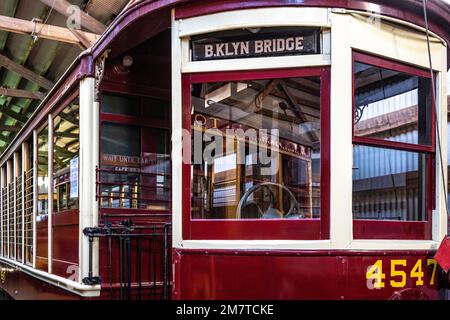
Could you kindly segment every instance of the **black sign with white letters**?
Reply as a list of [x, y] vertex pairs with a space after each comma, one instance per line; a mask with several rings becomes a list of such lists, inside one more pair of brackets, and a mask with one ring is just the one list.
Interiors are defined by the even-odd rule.
[[192, 41], [192, 45], [193, 61], [241, 58], [260, 57], [311, 54], [316, 54], [320, 52], [319, 43], [320, 30], [316, 29], [300, 29], [297, 31], [292, 31], [275, 33], [271, 32], [267, 33], [247, 33], [246, 35], [217, 37], [210, 37]]

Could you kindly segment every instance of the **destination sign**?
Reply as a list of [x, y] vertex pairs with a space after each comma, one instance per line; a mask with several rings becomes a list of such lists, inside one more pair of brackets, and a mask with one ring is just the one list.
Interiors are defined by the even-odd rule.
[[298, 32], [259, 34], [253, 34], [236, 37], [226, 37], [220, 38], [214, 37], [192, 41], [193, 61], [241, 58], [279, 56], [291, 55], [314, 54], [319, 53], [319, 31], [315, 29], [306, 31], [300, 29]]

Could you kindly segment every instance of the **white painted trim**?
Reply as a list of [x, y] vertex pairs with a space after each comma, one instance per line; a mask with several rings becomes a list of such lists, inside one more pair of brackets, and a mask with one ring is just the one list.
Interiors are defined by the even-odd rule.
[[301, 248], [306, 248], [309, 250], [328, 250], [332, 248], [330, 240], [245, 240], [247, 241], [239, 240], [184, 240], [178, 248], [189, 249], [215, 249], [219, 250], [224, 249], [251, 250], [264, 250], [268, 249], [277, 250], [289, 250]]
[[43, 281], [57, 287], [68, 291], [83, 297], [96, 297], [100, 296], [101, 285], [93, 286], [89, 286], [78, 283], [59, 276], [53, 275], [33, 268], [28, 266], [6, 258], [0, 257], [0, 261], [14, 268], [17, 268], [21, 271], [33, 277]]
[[[80, 107], [80, 117], [79, 126], [80, 130], [79, 171], [79, 283], [83, 278], [88, 276], [89, 266], [89, 244], [88, 237], [84, 236], [83, 230], [88, 227], [96, 227], [98, 216], [98, 205], [95, 198], [96, 192], [96, 176], [95, 172], [98, 161], [98, 132], [99, 128], [98, 115], [98, 105], [95, 101], [95, 78], [88, 77], [80, 81], [80, 93], [79, 97]], [[98, 249], [93, 251], [93, 261], [98, 261]], [[98, 274], [98, 265], [94, 265], [93, 272], [94, 276]]]
[[[182, 66], [182, 73], [190, 73], [205, 72], [222, 71], [245, 70], [252, 70], [275, 69], [301, 67], [308, 67], [330, 65], [331, 63], [331, 56], [329, 55], [316, 54], [316, 55], [287, 56], [279, 57], [246, 58], [242, 59], [205, 61], [187, 62]], [[182, 56], [186, 56], [184, 52]]]
[[[441, 140], [442, 160], [442, 165], [444, 168], [444, 176], [442, 176], [440, 167], [439, 146], [436, 146], [436, 187], [435, 185], [436, 195], [440, 201], [436, 201], [436, 210], [433, 211], [432, 220], [432, 234], [433, 240], [438, 241], [442, 240], [448, 234], [448, 219], [445, 199], [448, 195], [448, 179], [447, 175], [448, 161], [448, 134], [447, 136], [448, 125], [447, 116], [448, 118], [447, 99], [447, 68], [445, 68], [437, 75], [436, 88], [436, 106], [442, 111], [438, 114], [439, 120], [437, 126], [437, 130], [439, 130]], [[446, 65], [447, 61], [447, 51], [445, 47], [442, 50], [442, 65]]]
[[[388, 16], [384, 16], [380, 14], [370, 11], [361, 11], [342, 8], [332, 8], [331, 11], [332, 13], [343, 14], [352, 14], [357, 15], [368, 16], [373, 20], [380, 19], [400, 25], [404, 26], [411, 29], [425, 33], [426, 29], [422, 27], [409, 22]], [[430, 36], [439, 40], [446, 47], [446, 41], [439, 36], [435, 32], [429, 31]]]
[[181, 41], [178, 35], [179, 22], [174, 19], [175, 11], [172, 9], [172, 26], [171, 30], [172, 34], [172, 72], [172, 145], [172, 225], [172, 243], [174, 248], [180, 245], [182, 241], [182, 178], [182, 140], [181, 136], [182, 120], [182, 90], [181, 67]]
[[348, 248], [352, 238], [352, 176], [353, 158], [352, 135], [352, 74], [352, 55], [350, 46], [347, 35], [349, 34], [348, 26], [342, 23], [335, 23], [342, 15], [336, 16], [332, 15], [331, 48], [331, 79], [330, 108], [330, 216], [330, 237], [333, 248]]
[[281, 7], [277, 8], [260, 8], [254, 9], [236, 10], [211, 14], [207, 15], [177, 20], [179, 21], [178, 28], [180, 37], [184, 37], [207, 33], [233, 29], [240, 29], [244, 27], [272, 27], [295, 26], [326, 27], [330, 27], [327, 8], [318, 8], [304, 7], [300, 8], [288, 7]]
[[395, 240], [395, 246], [392, 245], [392, 240], [355, 240], [351, 241], [349, 246], [334, 246], [331, 240], [244, 240], [186, 240], [176, 248], [189, 249], [207, 249], [220, 250], [224, 249], [233, 250], [291, 250], [295, 249], [306, 250], [391, 250], [436, 250], [441, 242], [435, 241], [411, 240]]
[[53, 245], [53, 236], [52, 238], [53, 230], [53, 226], [52, 222], [53, 214], [53, 184], [54, 186], [53, 177], [53, 151], [54, 147], [53, 134], [54, 130], [52, 114], [49, 114], [48, 117], [48, 167], [47, 165], [49, 182], [48, 185], [48, 245], [48, 273], [52, 274], [52, 267]]
[[350, 245], [349, 249], [354, 250], [436, 250], [439, 246], [440, 242], [434, 241], [412, 240], [353, 240]]
[[[341, 41], [345, 42], [352, 48], [398, 61], [404, 63], [427, 69], [429, 68], [428, 56], [425, 33], [419, 31], [405, 28], [391, 23], [387, 23], [383, 20], [372, 20], [363, 15], [351, 14], [341, 14], [331, 13], [332, 25], [332, 42]], [[439, 40], [431, 37], [431, 51], [433, 59], [433, 68], [437, 71], [441, 71], [446, 67], [441, 58], [443, 45]], [[346, 33], [342, 35], [335, 35], [336, 28], [346, 28]]]
[[33, 254], [33, 268], [36, 268], [36, 255], [37, 257], [36, 250], [37, 240], [36, 219], [37, 213], [38, 191], [38, 137], [37, 130], [33, 130], [33, 212], [32, 216], [33, 220], [33, 246], [32, 250]]

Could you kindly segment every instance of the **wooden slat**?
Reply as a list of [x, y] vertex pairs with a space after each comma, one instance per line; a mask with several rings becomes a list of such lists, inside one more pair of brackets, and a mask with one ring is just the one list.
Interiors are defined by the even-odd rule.
[[24, 115], [18, 113], [4, 106], [0, 107], [0, 113], [3, 113], [11, 118], [24, 124], [25, 123], [28, 121], [28, 118]]
[[[31, 34], [34, 32], [39, 32], [37, 36], [41, 38], [73, 44], [80, 44], [80, 41], [77, 36], [72, 33], [70, 29], [67, 28], [44, 24], [36, 22], [5, 16], [0, 16], [0, 29], [15, 33], [26, 34]], [[76, 32], [92, 45], [99, 39], [100, 35], [79, 30]]]
[[[80, 9], [80, 23], [82, 27], [91, 31], [98, 34], [102, 34], [106, 30], [106, 26], [85, 12]], [[68, 17], [72, 14], [72, 10], [68, 9], [73, 5], [65, 0], [39, 0], [43, 3], [50, 7], [53, 7], [53, 9], [64, 16]]]
[[42, 100], [45, 96], [45, 94], [41, 92], [35, 92], [17, 89], [13, 89], [0, 87], [0, 95], [11, 97], [22, 98], [37, 100]]
[[0, 140], [6, 142], [8, 145], [11, 141], [11, 138], [7, 137], [2, 134], [0, 134]]
[[[39, 75], [19, 64], [13, 61], [4, 55], [0, 53], [0, 66], [1, 66], [16, 73], [30, 81], [31, 81], [48, 90], [52, 88], [54, 84], [50, 81]], [[2, 20], [0, 15], [0, 25]]]

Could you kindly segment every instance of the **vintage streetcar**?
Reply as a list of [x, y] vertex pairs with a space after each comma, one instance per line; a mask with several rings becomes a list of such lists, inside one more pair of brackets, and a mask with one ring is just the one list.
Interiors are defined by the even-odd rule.
[[416, 1], [322, 1], [314, 0], [222, 1], [142, 0], [121, 13], [93, 47], [80, 54], [0, 157], [0, 288], [12, 299], [445, 299], [449, 278], [433, 256], [448, 232], [447, 199], [447, 82], [450, 6], [440, 0]]

